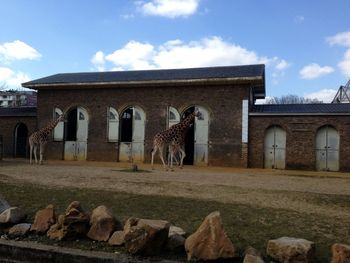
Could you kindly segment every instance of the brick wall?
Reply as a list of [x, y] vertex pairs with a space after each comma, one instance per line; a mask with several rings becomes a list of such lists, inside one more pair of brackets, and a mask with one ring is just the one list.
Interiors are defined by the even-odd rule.
[[25, 124], [28, 130], [28, 136], [36, 130], [37, 120], [36, 122], [36, 117], [11, 117], [1, 116], [0, 119], [0, 134], [3, 138], [3, 157], [6, 158], [10, 158], [14, 157], [15, 129], [18, 124], [21, 123]]
[[[107, 107], [114, 107], [120, 113], [129, 106], [138, 106], [142, 108], [146, 115], [145, 140], [145, 162], [149, 162], [153, 136], [158, 132], [166, 128], [166, 110], [168, 106], [173, 106], [180, 112], [193, 105], [199, 105], [205, 107], [210, 114], [209, 135], [209, 156], [208, 161], [209, 165], [242, 166], [241, 135], [242, 99], [249, 97], [249, 86], [242, 85], [232, 86], [183, 86], [161, 87], [119, 87], [115, 88], [63, 89], [42, 90], [38, 91], [38, 120], [40, 128], [51, 120], [54, 106], [64, 110], [78, 106], [84, 107], [89, 112], [89, 127], [87, 160], [96, 160], [116, 161], [118, 157], [115, 143], [107, 142]], [[50, 159], [63, 159], [63, 142], [50, 142], [47, 147], [46, 157]]]
[[286, 132], [286, 169], [293, 169], [314, 170], [316, 165], [315, 144], [316, 133], [319, 128], [325, 125], [331, 125], [338, 131], [340, 139], [339, 160], [340, 158], [339, 169], [342, 171], [350, 171], [350, 116], [333, 116], [329, 115], [311, 116], [250, 116], [249, 123], [249, 167], [260, 168], [264, 168], [264, 139], [266, 129], [273, 125], [280, 125]]

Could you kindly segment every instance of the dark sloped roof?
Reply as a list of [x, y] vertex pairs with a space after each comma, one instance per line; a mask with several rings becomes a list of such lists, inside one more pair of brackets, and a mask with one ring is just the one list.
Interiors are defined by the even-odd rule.
[[322, 113], [320, 114], [335, 113], [350, 113], [350, 103], [345, 104], [326, 103], [322, 104], [275, 104], [253, 105], [251, 112], [255, 113], [276, 114], [291, 113], [289, 114], [302, 113], [311, 113], [315, 114]]
[[258, 65], [230, 66], [222, 67], [193, 68], [181, 69], [142, 70], [136, 71], [120, 71], [100, 72], [68, 73], [58, 74], [23, 83], [22, 86], [30, 88], [38, 85], [71, 84], [79, 84], [83, 83], [88, 84], [98, 83], [129, 82], [163, 81], [207, 79], [243, 78], [260, 77], [264, 81], [265, 67], [262, 63]]
[[15, 108], [7, 107], [5, 108], [0, 108], [0, 117], [35, 117], [37, 114], [37, 108], [35, 107], [21, 107]]

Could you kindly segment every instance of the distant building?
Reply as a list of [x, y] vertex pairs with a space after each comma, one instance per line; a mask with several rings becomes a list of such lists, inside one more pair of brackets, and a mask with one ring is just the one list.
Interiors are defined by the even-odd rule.
[[0, 94], [0, 107], [35, 107], [37, 104], [37, 93], [33, 91], [1, 91]]

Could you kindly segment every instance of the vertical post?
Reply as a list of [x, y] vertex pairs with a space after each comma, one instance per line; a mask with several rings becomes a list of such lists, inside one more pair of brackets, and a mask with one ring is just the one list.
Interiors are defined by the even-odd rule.
[[242, 141], [241, 154], [242, 166], [247, 168], [248, 166], [248, 130], [249, 108], [249, 104], [248, 99], [244, 99], [243, 101], [242, 99]]

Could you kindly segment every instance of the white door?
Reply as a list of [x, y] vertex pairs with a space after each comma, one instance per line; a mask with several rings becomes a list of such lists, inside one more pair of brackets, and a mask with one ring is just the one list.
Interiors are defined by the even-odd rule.
[[144, 160], [144, 144], [145, 124], [145, 115], [142, 109], [138, 107], [134, 107], [133, 110], [133, 121], [132, 142], [132, 150], [133, 160], [136, 162], [143, 162]]
[[286, 139], [286, 132], [281, 127], [277, 126], [271, 126], [266, 132], [264, 142], [264, 148], [265, 146], [264, 155], [264, 168], [280, 169], [284, 169], [285, 167], [285, 161]]
[[340, 170], [339, 169], [339, 136], [337, 131], [333, 128], [329, 126], [321, 127], [317, 132], [316, 137], [316, 170], [336, 171]]
[[120, 142], [120, 147], [119, 159], [120, 161], [139, 162], [144, 162], [144, 145], [145, 123], [145, 116], [144, 112], [141, 108], [137, 107], [132, 107], [132, 142]]
[[201, 117], [195, 119], [195, 131], [194, 138], [195, 136], [194, 151], [194, 164], [197, 165], [207, 165], [208, 161], [208, 144], [209, 122], [209, 115], [208, 111], [204, 108], [200, 106], [197, 106], [199, 107], [195, 107], [201, 112]]
[[76, 152], [77, 160], [86, 160], [87, 152], [88, 129], [88, 115], [85, 109], [78, 107], [77, 112], [77, 148]]
[[78, 106], [77, 111], [77, 116], [76, 121], [77, 119], [76, 128], [76, 140], [74, 141], [65, 141], [64, 158], [66, 160], [86, 160], [87, 154], [87, 147], [88, 131], [88, 127], [89, 119], [88, 114], [86, 110]]

